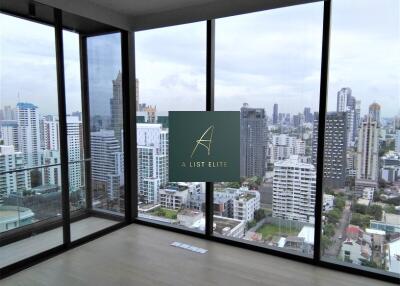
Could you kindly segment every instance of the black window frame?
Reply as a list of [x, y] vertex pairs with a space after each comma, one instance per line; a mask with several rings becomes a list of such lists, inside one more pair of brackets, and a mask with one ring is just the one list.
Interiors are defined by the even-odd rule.
[[[40, 253], [0, 269], [0, 279], [68, 250], [106, 234], [133, 223], [150, 226], [197, 237], [213, 241], [281, 257], [314, 265], [391, 282], [398, 282], [398, 276], [389, 272], [385, 273], [367, 269], [344, 263], [326, 261], [321, 259], [322, 202], [324, 139], [328, 82], [332, 0], [323, 0], [323, 26], [321, 58], [318, 133], [316, 193], [315, 216], [314, 257], [307, 257], [254, 244], [213, 235], [213, 183], [206, 181], [206, 191], [205, 212], [206, 228], [204, 233], [197, 232], [145, 220], [138, 217], [137, 195], [138, 191], [137, 184], [136, 112], [135, 32], [140, 30], [129, 31], [98, 23], [80, 16], [73, 15], [74, 19], [69, 18], [67, 23], [63, 23], [64, 12], [59, 9], [46, 6], [52, 11], [52, 15], [36, 15], [33, 2], [26, 1], [28, 6], [25, 13], [0, 6], [0, 12], [9, 15], [52, 26], [55, 30], [58, 102], [60, 121], [60, 144], [61, 154], [63, 150], [68, 150], [66, 136], [64, 65], [62, 33], [63, 29], [79, 32], [81, 84], [83, 135], [85, 160], [86, 206], [85, 210], [76, 214], [70, 213], [69, 204], [68, 173], [68, 156], [61, 155], [62, 190], [62, 218], [42, 222], [8, 231], [6, 236], [0, 238], [0, 247], [11, 242], [28, 237], [33, 233], [43, 232], [56, 227], [63, 226], [63, 243], [59, 246]], [[87, 50], [87, 38], [117, 32], [121, 34], [122, 90], [123, 101], [124, 141], [125, 209], [122, 222], [71, 242], [70, 223], [77, 220], [93, 215], [107, 218], [122, 218], [117, 215], [92, 209], [90, 158], [90, 127]], [[215, 50], [215, 19], [207, 19], [206, 56], [206, 111], [214, 111]], [[82, 26], [72, 27], [74, 22], [88, 21], [94, 25], [88, 30], [78, 30]], [[54, 21], [48, 21], [53, 17]]]

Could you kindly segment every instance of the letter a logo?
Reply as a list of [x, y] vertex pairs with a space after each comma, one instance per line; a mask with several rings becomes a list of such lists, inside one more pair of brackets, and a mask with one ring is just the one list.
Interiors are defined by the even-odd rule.
[[200, 145], [206, 148], [207, 150], [207, 154], [210, 155], [210, 151], [212, 140], [213, 135], [214, 127], [212, 124], [202, 135], [200, 138], [201, 139], [196, 140], [196, 144], [192, 152], [190, 157], [192, 157], [196, 151], [198, 146]]

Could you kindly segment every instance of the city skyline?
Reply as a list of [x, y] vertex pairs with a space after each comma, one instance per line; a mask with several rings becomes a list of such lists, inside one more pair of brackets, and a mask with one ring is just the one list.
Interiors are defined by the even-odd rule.
[[[320, 48], [322, 17], [321, 3], [317, 3], [249, 14], [243, 16], [218, 19], [216, 25], [216, 107], [231, 110], [239, 110], [246, 97], [252, 99], [251, 106], [264, 107], [268, 115], [272, 115], [273, 103], [279, 103], [281, 112], [294, 113], [296, 104], [284, 104], [289, 101], [295, 103], [300, 100], [314, 111], [318, 108]], [[380, 103], [383, 111], [382, 118], [400, 115], [400, 57], [397, 52], [400, 48], [399, 9], [392, 9], [400, 4], [395, 1], [385, 1], [376, 9], [374, 1], [354, 1], [350, 4], [345, 1], [335, 1], [333, 9], [328, 110], [333, 112], [336, 101], [336, 92], [343, 87], [351, 87], [355, 96], [362, 101], [361, 112], [365, 113], [369, 105], [375, 101]], [[158, 110], [180, 110], [180, 98], [186, 97], [187, 110], [205, 110], [205, 22], [190, 24], [136, 33], [137, 73], [141, 86], [141, 103], [156, 105]], [[2, 29], [2, 42], [0, 64], [9, 68], [0, 70], [1, 93], [0, 106], [11, 105], [10, 99], [20, 98], [22, 102], [34, 99], [36, 104], [42, 107], [42, 114], [55, 114], [57, 109], [56, 78], [53, 30], [47, 26], [25, 22], [2, 14], [0, 18], [1, 25], [7, 22], [8, 29]], [[78, 38], [76, 34], [64, 31], [64, 42], [66, 73], [67, 111], [80, 110], [80, 95]], [[114, 57], [101, 62], [93, 60], [89, 62], [97, 72], [97, 82], [92, 89], [95, 94], [99, 94], [97, 113], [107, 115], [110, 111], [105, 109], [101, 94], [113, 95], [111, 83], [118, 73], [119, 57]], [[239, 26], [238, 34], [250, 38], [260, 34], [268, 35], [261, 38], [249, 56], [240, 49], [233, 54], [218, 52], [219, 47], [230, 46], [221, 34], [224, 24], [227, 29]], [[19, 45], [15, 33], [29, 29], [32, 45]], [[106, 45], [113, 51], [109, 55], [118, 54], [115, 35], [103, 39], [99, 44]], [[279, 28], [273, 33], [260, 32], [260, 28], [248, 30], [254, 22], [266, 23], [260, 27], [267, 32], [265, 25]], [[252, 64], [251, 70], [245, 69], [239, 73], [231, 73], [232, 64], [244, 67], [246, 58]], [[307, 36], [305, 41], [300, 41], [293, 26], [302, 26]], [[299, 56], [289, 47], [302, 48], [301, 61], [289, 62]], [[19, 80], [19, 70], [39, 66], [25, 73], [25, 81]], [[273, 67], [283, 63], [283, 68], [271, 70], [263, 69], [266, 61]], [[289, 33], [291, 41], [274, 36], [283, 32]], [[358, 11], [359, 5], [363, 5], [363, 15], [349, 13], [354, 10]], [[275, 45], [263, 52], [260, 47], [269, 47], [272, 39]], [[163, 69], [153, 69], [155, 62], [162, 64]], [[110, 69], [99, 70], [98, 66], [105, 63]], [[310, 39], [317, 39], [318, 45], [310, 45]], [[251, 89], [244, 90], [238, 83], [243, 83]], [[291, 69], [290, 77], [281, 77]], [[290, 16], [292, 24], [283, 22]], [[234, 92], [223, 88], [229, 85]], [[167, 67], [171, 67], [175, 74], [171, 74]], [[276, 54], [283, 49], [284, 53]], [[335, 14], [340, 14], [340, 19]]]

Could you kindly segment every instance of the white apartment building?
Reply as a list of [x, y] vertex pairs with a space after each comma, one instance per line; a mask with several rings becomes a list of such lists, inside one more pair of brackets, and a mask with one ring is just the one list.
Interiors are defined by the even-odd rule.
[[[30, 175], [28, 171], [22, 171], [18, 172], [11, 172], [0, 176], [0, 206], [5, 198], [12, 193], [20, 192], [31, 189], [31, 179]], [[14, 146], [10, 145], [11, 146], [0, 145], [0, 172], [4, 172], [11, 171], [17, 169], [21, 169], [25, 167], [24, 161], [24, 157], [22, 152], [15, 151]]]
[[[60, 186], [61, 182], [61, 166], [60, 165], [56, 166], [44, 167], [40, 169], [42, 177], [42, 184], [45, 185], [56, 185]], [[43, 150], [42, 154], [41, 155], [41, 165], [49, 165], [60, 164], [60, 154], [59, 150]]]
[[12, 145], [14, 146], [15, 150], [18, 150], [18, 122], [15, 120], [0, 120], [0, 137], [3, 142], [3, 145], [9, 146]]
[[270, 146], [269, 144], [270, 164], [280, 160], [288, 159], [292, 155], [305, 155], [305, 143], [303, 140], [296, 137], [285, 134], [281, 134], [277, 135], [273, 135], [272, 138]]
[[257, 191], [250, 191], [252, 190], [245, 191], [241, 191], [239, 190], [233, 202], [234, 208], [234, 219], [243, 220], [246, 222], [251, 221], [254, 219], [254, 212], [259, 209], [260, 209], [260, 193]]
[[40, 145], [41, 147], [40, 138], [39, 117], [38, 110], [37, 106], [30, 103], [18, 103], [16, 109], [18, 125], [18, 141], [19, 151], [23, 153], [25, 162], [27, 167], [37, 166], [39, 163]]
[[362, 193], [362, 190], [366, 187], [371, 187], [376, 188], [378, 180], [379, 173], [378, 172], [378, 161], [379, 141], [378, 143], [379, 135], [379, 130], [377, 122], [373, 120], [373, 118], [367, 115], [361, 124], [359, 131], [357, 150], [357, 158], [356, 175], [356, 179], [355, 183], [357, 192]]
[[[83, 163], [78, 162], [83, 159], [82, 140], [82, 123], [78, 116], [66, 116], [67, 125], [67, 129], [68, 151], [69, 171], [69, 186], [71, 191], [75, 191], [79, 189], [83, 185], [82, 170]], [[121, 166], [116, 169], [121, 171]], [[117, 156], [117, 160], [119, 160], [119, 156]], [[70, 163], [74, 161], [76, 163]]]
[[299, 156], [293, 156], [286, 160], [279, 161], [274, 164], [273, 191], [273, 217], [291, 220], [314, 223], [314, 212], [316, 185], [316, 174], [315, 167], [311, 164], [300, 162]]
[[91, 132], [91, 145], [92, 167], [92, 174], [93, 186], [95, 189], [105, 191], [107, 195], [108, 199], [118, 199], [120, 195], [120, 188], [124, 185], [123, 162], [123, 155], [120, 149], [119, 141], [115, 137], [114, 130], [102, 130], [95, 132]]
[[161, 124], [147, 124], [137, 123], [137, 137], [138, 167], [137, 165], [138, 173], [138, 183], [140, 200], [145, 203], [150, 203], [154, 204], [158, 202], [159, 195], [158, 194], [160, 187], [164, 186], [168, 181], [168, 131], [163, 129]]
[[323, 211], [326, 212], [332, 210], [334, 206], [334, 196], [332, 195], [327, 194], [323, 194], [323, 203], [322, 208], [323, 206]]
[[41, 122], [42, 126], [43, 134], [43, 140], [42, 144], [44, 149], [47, 150], [59, 150], [60, 146], [59, 125], [59, 121], [58, 116], [54, 116], [48, 115], [50, 116], [45, 116]]
[[400, 130], [396, 130], [395, 141], [395, 152], [399, 153], [400, 155]]
[[157, 200], [162, 207], [177, 210], [185, 208], [188, 204], [189, 196], [189, 183], [171, 183], [164, 187], [165, 188], [160, 188], [158, 192], [159, 199]]

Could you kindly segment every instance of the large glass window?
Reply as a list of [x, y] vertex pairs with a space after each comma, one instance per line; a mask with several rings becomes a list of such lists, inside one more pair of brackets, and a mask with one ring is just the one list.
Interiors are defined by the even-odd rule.
[[67, 125], [68, 152], [69, 170], [70, 209], [71, 212], [86, 208], [85, 199], [85, 194], [86, 196], [84, 177], [85, 178], [84, 168], [83, 139], [82, 113], [81, 100], [80, 56], [79, 53], [79, 34], [63, 30], [64, 57], [65, 83], [67, 118], [66, 117]]
[[[0, 13], [0, 26], [5, 28], [0, 29], [0, 170], [0, 238], [25, 226], [51, 220], [61, 219], [61, 180], [60, 157], [57, 144], [59, 129], [57, 124], [51, 125], [44, 124], [49, 120], [58, 117], [57, 85], [54, 31], [53, 27], [40, 24], [5, 15]], [[47, 236], [46, 243], [41, 245], [32, 243], [30, 248], [25, 251], [14, 252], [15, 248], [11, 246], [2, 246], [1, 261], [0, 266], [4, 266], [62, 243], [62, 231], [56, 231]], [[11, 256], [3, 255], [9, 252], [13, 252]]]
[[[400, 154], [400, 126], [399, 122], [400, 102], [400, 5], [398, 1], [392, 0], [375, 1], [371, 0], [365, 1], [357, 0], [353, 1], [333, 0], [330, 58], [330, 73], [327, 115], [325, 121], [323, 219], [322, 246], [321, 244], [322, 259], [364, 269], [385, 271], [400, 274], [400, 214], [399, 210]], [[315, 120], [314, 129], [319, 125]]]
[[124, 147], [123, 140], [122, 91], [121, 56], [121, 35], [118, 33], [104, 35], [91, 37], [87, 38], [87, 45], [89, 88], [90, 114], [91, 170], [92, 202], [93, 208], [111, 211], [118, 213], [124, 213], [124, 160], [123, 151]]
[[315, 3], [237, 16], [216, 20], [215, 69], [215, 110], [225, 110], [240, 111], [240, 174], [241, 178], [239, 182], [222, 182], [214, 184], [213, 206], [214, 210], [214, 235], [230, 238], [307, 256], [313, 256], [316, 185], [316, 166], [312, 160], [313, 124], [313, 112], [318, 110], [319, 97], [323, 9], [323, 3]]
[[206, 22], [190, 24], [140, 32], [136, 33], [136, 60], [137, 88], [136, 92], [137, 108], [138, 200], [139, 217], [161, 223], [184, 227], [197, 231], [204, 231], [205, 223], [204, 217], [205, 191], [205, 183], [199, 182], [169, 182], [168, 177], [168, 111], [205, 111], [206, 107], [205, 83], [206, 79]]

